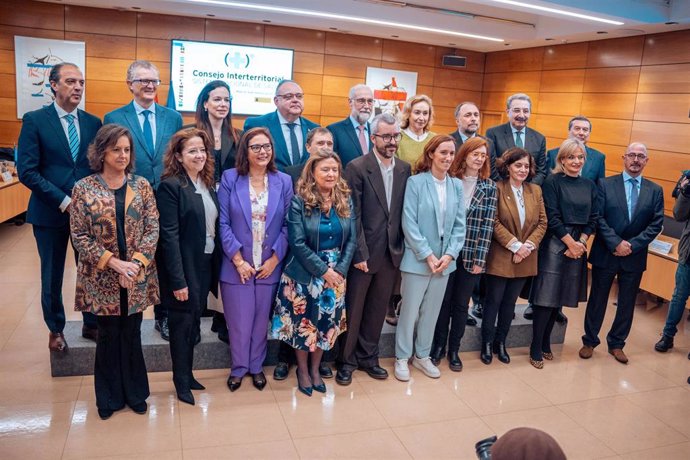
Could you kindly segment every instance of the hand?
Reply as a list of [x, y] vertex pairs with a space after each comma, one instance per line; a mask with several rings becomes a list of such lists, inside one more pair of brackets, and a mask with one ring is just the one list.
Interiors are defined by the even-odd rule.
[[575, 242], [569, 246], [567, 251], [565, 251], [570, 253], [569, 257], [576, 259], [581, 257], [586, 251], [586, 247], [583, 243], [579, 242]]
[[333, 288], [341, 284], [345, 280], [339, 273], [335, 272], [332, 268], [328, 268], [327, 272], [322, 276], [325, 282], [325, 288]]
[[426, 259], [427, 264], [429, 267], [432, 273], [436, 273], [437, 272], [437, 268], [439, 264], [439, 260], [432, 252]]
[[481, 274], [482, 272], [482, 267], [478, 265], [474, 264], [471, 271], [472, 274]]
[[246, 261], [243, 260], [240, 264], [235, 267], [240, 277], [241, 283], [243, 284], [256, 274], [256, 270]]
[[619, 243], [614, 251], [614, 255], [617, 256], [622, 257], [630, 255], [632, 252], [632, 248], [631, 243], [625, 240], [624, 240]]
[[279, 259], [275, 253], [258, 268], [257, 272], [259, 272], [256, 277], [258, 279], [265, 279], [271, 276], [275, 269], [279, 263]]
[[181, 302], [183, 301], [187, 301], [189, 298], [189, 291], [188, 286], [184, 288], [179, 290], [175, 290], [174, 289], [173, 294], [176, 300]]
[[118, 278], [119, 285], [123, 288], [128, 289], [133, 289], [136, 283], [132, 280], [128, 280], [125, 276], [126, 275], [119, 275]]
[[519, 255], [520, 254], [515, 253], [512, 259], [515, 264], [518, 264], [520, 263], [525, 259]]
[[122, 276], [124, 276], [127, 281], [132, 281], [136, 280], [140, 270], [140, 265], [136, 263], [124, 261], [112, 256], [107, 262], [106, 266], [112, 269]]
[[522, 244], [522, 245], [515, 254], [518, 255], [523, 260], [528, 257], [531, 253], [532, 252], [530, 248], [531, 247], [526, 244]]
[[439, 260], [437, 269], [435, 273], [442, 273], [447, 269], [449, 265], [453, 260], [451, 256], [446, 254], [442, 256]]
[[365, 261], [358, 263], [354, 264], [354, 267], [366, 273], [369, 271], [367, 261]]

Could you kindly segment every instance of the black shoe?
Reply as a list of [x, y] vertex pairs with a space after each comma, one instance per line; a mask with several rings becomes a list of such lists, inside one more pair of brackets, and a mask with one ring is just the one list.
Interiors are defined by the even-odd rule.
[[168, 321], [167, 317], [159, 320], [155, 320], [155, 325], [154, 327], [156, 331], [160, 332], [161, 338], [164, 340], [169, 341], [169, 334]]
[[323, 378], [328, 379], [333, 378], [333, 374], [332, 370], [328, 364], [322, 362], [319, 366], [319, 375]]
[[528, 320], [532, 320], [533, 318], [533, 309], [531, 303], [525, 310], [523, 314], [523, 317]]
[[110, 418], [113, 415], [114, 411], [110, 409], [100, 409], [99, 407], [98, 412], [99, 417], [103, 420], [106, 420]]
[[190, 390], [185, 392], [177, 392], [177, 396], [178, 400], [179, 400], [190, 405], [195, 405], [195, 402], [194, 397]]
[[433, 345], [431, 350], [430, 357], [430, 358], [432, 362], [435, 366], [438, 366], [443, 357], [445, 353], [445, 350], [443, 346], [435, 345]]
[[351, 384], [352, 382], [352, 371], [347, 370], [343, 369], [341, 369], [337, 371], [336, 375], [335, 380], [339, 385], [346, 386]]
[[480, 357], [481, 361], [485, 364], [491, 364], [493, 357], [492, 353], [491, 344], [487, 342], [483, 342], [482, 345], [480, 353]]
[[260, 372], [256, 374], [252, 374], [252, 379], [254, 387], [260, 391], [262, 391], [266, 385], [267, 381], [264, 372]]
[[227, 381], [227, 385], [231, 392], [234, 392], [240, 388], [242, 383], [242, 377], [236, 377], [230, 376]]
[[324, 393], [324, 395], [327, 391], [327, 388], [325, 384], [325, 383], [322, 382], [321, 384], [317, 385], [313, 384], [312, 386], [312, 390], [320, 393]]
[[203, 385], [194, 378], [192, 377], [190, 385], [190, 389], [193, 390], [204, 390], [206, 389], [204, 385]]
[[[298, 389], [299, 391], [307, 396], [311, 397], [312, 396], [313, 388], [313, 382], [312, 385], [307, 387], [303, 387], [300, 383], [299, 376], [299, 367], [296, 372], [297, 376]], [[310, 381], [311, 383], [311, 378]]]
[[477, 326], [477, 320], [473, 317], [469, 315], [468, 314], [466, 321], [466, 326]]
[[463, 367], [463, 364], [460, 358], [457, 350], [455, 351], [449, 351], [447, 358], [449, 363], [449, 367], [451, 371], [458, 372], [462, 371]]
[[288, 364], [283, 362], [279, 362], [276, 366], [274, 370], [273, 375], [274, 380], [280, 381], [286, 379], [289, 373], [289, 366]]
[[383, 368], [378, 365], [375, 365], [370, 367], [359, 367], [359, 369], [367, 373], [371, 377], [378, 380], [384, 380], [388, 378], [388, 372]]
[[483, 307], [481, 303], [474, 304], [471, 312], [473, 317], [480, 319], [482, 319], [483, 315]]
[[661, 339], [656, 343], [654, 347], [657, 352], [666, 352], [674, 347], [674, 338], [666, 335], [662, 335]]
[[98, 329], [96, 328], [88, 327], [85, 325], [83, 326], [82, 327], [82, 337], [92, 341], [97, 342], [98, 340]]
[[493, 351], [501, 362], [506, 364], [510, 363], [510, 357], [507, 352], [504, 342], [494, 342], [493, 347]]
[[556, 322], [558, 322], [560, 324], [565, 324], [568, 322], [568, 318], [564, 315], [562, 311], [559, 310], [559, 311], [556, 317]]
[[229, 334], [227, 328], [225, 328], [218, 331], [217, 336], [219, 340], [227, 344], [229, 344]]
[[136, 413], [142, 415], [140, 414], [145, 414], [147, 411], [147, 404], [145, 401], [134, 405], [130, 405], [130, 408]]

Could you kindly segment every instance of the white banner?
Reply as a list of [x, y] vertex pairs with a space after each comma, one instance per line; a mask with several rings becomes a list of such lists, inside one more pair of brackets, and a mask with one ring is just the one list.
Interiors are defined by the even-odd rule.
[[[26, 112], [36, 110], [52, 103], [54, 99], [50, 86], [49, 79], [50, 69], [56, 64], [63, 62], [70, 62], [75, 64], [85, 73], [85, 42], [80, 42], [15, 36], [16, 97], [17, 103], [17, 116], [20, 120]], [[85, 93], [78, 107], [83, 110], [85, 106]]]
[[373, 89], [375, 99], [373, 116], [377, 115], [384, 112], [389, 112], [398, 117], [402, 111], [405, 101], [416, 94], [417, 78], [418, 73], [391, 69], [368, 67], [366, 77], [366, 85]]

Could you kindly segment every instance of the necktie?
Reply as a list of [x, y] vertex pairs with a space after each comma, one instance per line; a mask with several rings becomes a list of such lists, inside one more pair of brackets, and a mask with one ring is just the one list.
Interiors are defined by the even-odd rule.
[[152, 128], [149, 120], [149, 116], [152, 112], [149, 110], [144, 110], [142, 113], [144, 116], [143, 133], [147, 148], [151, 157], [155, 156], [154, 143], [153, 139]]
[[516, 147], [523, 148], [524, 146], [524, 144], [521, 135], [522, 135], [522, 131], [517, 131], [516, 134], [516, 143], [515, 141]]
[[639, 194], [637, 187], [637, 183], [638, 183], [636, 178], [630, 178], [629, 181], [631, 185], [630, 202], [630, 218], [631, 220], [634, 213], [638, 200]]
[[361, 125], [357, 127], [357, 128], [359, 132], [359, 140], [363, 155], [367, 154], [369, 149], [368, 148], [368, 143], [365, 136], [365, 126]]
[[74, 115], [68, 114], [64, 117], [67, 121], [68, 125], [68, 139], [71, 155], [74, 162], [76, 163], [79, 151], [80, 144], [79, 139], [74, 121]]
[[301, 153], [299, 147], [298, 141], [296, 136], [295, 129], [296, 123], [286, 123], [290, 131], [290, 137], [292, 160], [292, 164], [296, 165], [300, 164], [301, 160]]

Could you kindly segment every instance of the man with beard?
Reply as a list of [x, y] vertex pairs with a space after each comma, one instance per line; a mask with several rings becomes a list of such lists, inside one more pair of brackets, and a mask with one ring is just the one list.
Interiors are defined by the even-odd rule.
[[623, 350], [626, 339], [631, 329], [636, 298], [643, 273], [646, 269], [648, 246], [661, 231], [664, 218], [664, 203], [662, 187], [643, 177], [642, 172], [648, 161], [648, 151], [644, 144], [636, 142], [630, 144], [623, 156], [624, 170], [621, 174], [610, 176], [599, 181], [599, 214], [596, 233], [589, 258], [592, 268], [592, 284], [585, 316], [585, 333], [582, 338], [583, 345], [578, 354], [583, 359], [591, 358], [595, 347], [600, 343], [598, 335], [604, 319], [613, 278], [618, 278], [618, 298], [614, 321], [606, 338], [609, 352], [619, 363], [628, 364], [628, 359]]
[[363, 84], [359, 84], [352, 87], [349, 92], [348, 102], [351, 109], [350, 115], [345, 119], [327, 126], [333, 135], [334, 145], [333, 150], [340, 156], [344, 169], [349, 162], [369, 152], [371, 146], [369, 141], [370, 137], [370, 125], [368, 121], [372, 112], [374, 101], [372, 90], [367, 86]]
[[[602, 153], [586, 145], [589, 139], [592, 128], [591, 121], [582, 115], [578, 115], [569, 121], [568, 130], [568, 136], [582, 141], [586, 146], [586, 161], [582, 169], [581, 176], [589, 179], [595, 182], [605, 177], [605, 155]], [[547, 151], [547, 169], [549, 173], [555, 166], [555, 160], [557, 156], [559, 148], [555, 148]]]
[[385, 113], [375, 117], [371, 124], [371, 152], [350, 162], [344, 176], [350, 186], [357, 220], [357, 246], [347, 278], [346, 303], [348, 307], [347, 330], [340, 338], [339, 368], [336, 375], [336, 383], [348, 386], [352, 380], [352, 372], [359, 368], [375, 379], [386, 379], [389, 373], [378, 364], [379, 352], [378, 345], [386, 312], [387, 303], [392, 294], [404, 248], [404, 240], [401, 221], [406, 182], [411, 173], [411, 165], [395, 157], [401, 136], [399, 123], [392, 114]]

